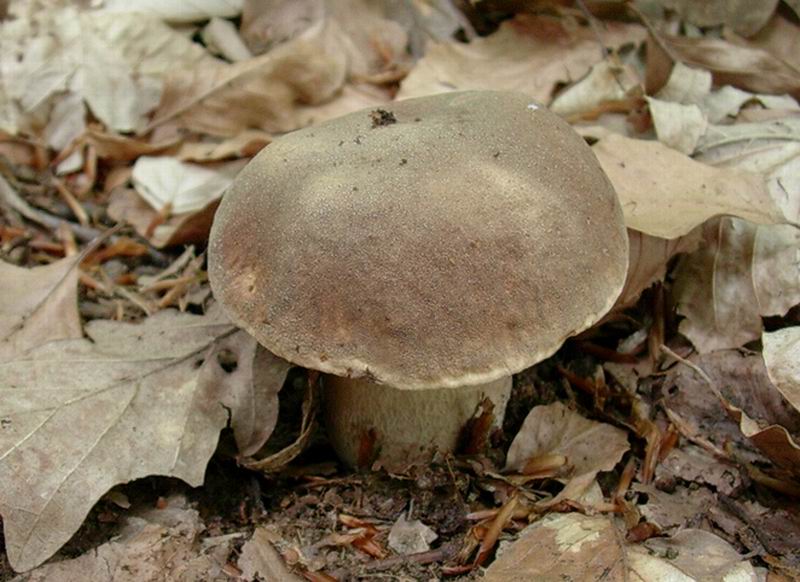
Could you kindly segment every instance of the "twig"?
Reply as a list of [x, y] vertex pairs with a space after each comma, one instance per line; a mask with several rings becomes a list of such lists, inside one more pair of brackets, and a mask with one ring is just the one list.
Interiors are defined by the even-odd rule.
[[76, 238], [82, 242], [88, 242], [96, 238], [102, 234], [100, 230], [90, 227], [77, 224], [51, 215], [45, 212], [32, 207], [18, 195], [8, 182], [4, 176], [0, 175], [0, 198], [10, 207], [29, 220], [54, 231], [63, 223], [72, 231]]

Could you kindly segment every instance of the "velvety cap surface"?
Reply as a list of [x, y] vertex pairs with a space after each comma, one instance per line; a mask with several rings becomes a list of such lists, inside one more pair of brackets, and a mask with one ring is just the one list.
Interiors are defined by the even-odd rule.
[[387, 104], [382, 110], [364, 110], [281, 137], [266, 148], [240, 173], [218, 209], [209, 246], [209, 273], [214, 293], [234, 321], [275, 354], [302, 366], [344, 376], [364, 376], [402, 388], [420, 388], [482, 383], [519, 371], [553, 354], [566, 338], [592, 325], [612, 306], [624, 282], [627, 265], [627, 236], [616, 194], [588, 146], [564, 121], [520, 93], [486, 92], [449, 93]]

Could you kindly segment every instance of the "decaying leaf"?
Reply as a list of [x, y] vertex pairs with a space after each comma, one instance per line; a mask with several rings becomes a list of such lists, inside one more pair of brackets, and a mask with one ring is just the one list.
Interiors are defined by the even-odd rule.
[[[3, 430], [0, 434], [0, 505], [9, 560], [16, 570], [26, 571], [50, 557], [77, 530], [94, 503], [114, 485], [150, 475], [173, 475], [196, 487], [203, 482], [205, 467], [231, 414], [239, 414], [240, 405], [265, 395], [253, 388], [253, 358], [256, 343], [218, 314], [202, 317], [163, 310], [138, 325], [99, 320], [88, 323], [86, 331], [90, 338], [47, 343], [10, 362], [0, 364], [0, 406]], [[263, 434], [253, 434], [251, 419], [246, 419], [244, 432], [248, 439], [262, 440]], [[276, 407], [276, 389], [267, 396]]]
[[204, 527], [197, 510], [188, 508], [185, 499], [177, 496], [166, 499], [166, 507], [159, 509], [148, 509], [129, 516], [119, 535], [112, 540], [76, 558], [44, 565], [26, 574], [24, 578], [25, 582], [41, 582], [90, 580], [94, 582], [160, 582], [167, 579], [189, 582], [224, 582], [230, 579], [223, 571], [237, 534], [199, 540]]
[[776, 224], [792, 221], [784, 213], [782, 205], [773, 199], [765, 183], [764, 177], [759, 174], [731, 168], [716, 168], [696, 161], [655, 141], [637, 140], [606, 132], [594, 145], [593, 150], [620, 197], [627, 227], [654, 236], [669, 239], [684, 235], [714, 216], [726, 214], [742, 217], [754, 222], [766, 224]]
[[251, 158], [272, 141], [272, 136], [260, 130], [246, 130], [234, 137], [220, 142], [215, 141], [187, 142], [181, 145], [176, 154], [176, 158], [185, 162], [210, 162], [244, 158]]
[[700, 352], [739, 347], [761, 336], [762, 328], [761, 316], [783, 315], [793, 306], [800, 303], [800, 232], [795, 226], [783, 225], [759, 226], [737, 218], [721, 218], [705, 227], [705, 245], [692, 254], [683, 258], [676, 271], [674, 292], [679, 313], [686, 317], [678, 326]]
[[201, 210], [212, 202], [219, 199], [232, 182], [238, 172], [244, 165], [245, 161], [229, 162], [211, 167], [181, 162], [173, 157], [153, 157], [141, 156], [133, 166], [132, 180], [135, 189], [154, 210], [160, 210], [168, 206], [173, 214], [184, 214]]
[[521, 471], [530, 459], [547, 455], [563, 455], [573, 469], [572, 474], [578, 476], [612, 470], [629, 448], [627, 436], [623, 431], [610, 425], [586, 419], [557, 401], [550, 405], [534, 407], [526, 418], [519, 432], [514, 439], [509, 449], [506, 462], [506, 470]]
[[83, 337], [77, 299], [79, 270], [78, 266], [79, 256], [66, 258], [46, 266], [25, 269], [0, 261], [0, 362], [12, 360], [27, 350], [55, 340]]
[[701, 2], [697, 2], [690, 0], [660, 0], [664, 6], [676, 11], [680, 17], [697, 26], [703, 27], [714, 26], [724, 24], [733, 28], [736, 32], [745, 36], [749, 36], [759, 31], [769, 20], [778, 4], [778, 0], [766, 0], [755, 2], [748, 0], [708, 0]]
[[142, 237], [146, 238], [154, 247], [161, 248], [182, 244], [203, 243], [207, 241], [208, 235], [219, 200], [214, 200], [199, 211], [177, 215], [161, 216], [134, 190], [126, 188], [119, 188], [112, 193], [108, 210], [109, 216], [117, 221], [130, 223]]
[[26, 116], [33, 116], [39, 107], [60, 96], [66, 90], [83, 97], [94, 115], [110, 128], [121, 131], [129, 131], [142, 128], [145, 114], [157, 105], [161, 88], [161, 76], [169, 69], [193, 65], [208, 66], [213, 60], [204, 49], [151, 16], [138, 13], [113, 14], [93, 11], [79, 11], [72, 7], [61, 7], [51, 10], [42, 10], [11, 27], [3, 27], [0, 36], [20, 35], [22, 39], [8, 57], [18, 59], [22, 66], [15, 71], [13, 98]]
[[605, 102], [623, 99], [639, 86], [639, 80], [630, 66], [614, 63], [608, 60], [604, 60], [592, 66], [588, 74], [582, 79], [559, 94], [550, 105], [551, 110], [563, 116], [575, 115], [595, 109]]
[[429, 527], [417, 519], [408, 520], [406, 514], [402, 514], [395, 522], [390, 529], [388, 537], [388, 544], [391, 549], [401, 555], [411, 554], [428, 551], [430, 548], [430, 543], [437, 539], [437, 534]]
[[269, 582], [300, 582], [301, 578], [291, 572], [278, 552], [272, 545], [272, 536], [269, 530], [263, 527], [257, 527], [252, 536], [242, 547], [237, 566], [241, 569], [243, 578], [249, 580], [263, 579]]
[[629, 265], [624, 287], [615, 305], [615, 309], [625, 308], [635, 303], [643, 291], [656, 282], [663, 280], [666, 274], [668, 263], [679, 254], [692, 252], [697, 248], [701, 240], [701, 232], [699, 228], [686, 235], [671, 240], [648, 235], [632, 229], [628, 229], [629, 249]]
[[762, 334], [763, 356], [769, 376], [773, 384], [796, 410], [800, 411], [800, 327], [790, 327], [773, 332], [766, 332]]
[[243, 0], [139, 0], [134, 4], [126, 0], [104, 0], [102, 10], [111, 13], [124, 13], [139, 12], [149, 14], [168, 22], [179, 23], [188, 23], [206, 20], [213, 17], [229, 18], [238, 16], [242, 11]]
[[520, 582], [532, 580], [552, 581], [567, 580], [630, 580], [636, 582], [649, 582], [655, 580], [673, 580], [710, 582], [720, 580], [741, 580], [745, 582], [757, 582], [758, 578], [751, 565], [728, 543], [711, 533], [694, 529], [683, 530], [671, 538], [663, 540], [655, 537], [641, 545], [625, 544], [621, 524], [608, 517], [593, 517], [572, 513], [548, 516], [528, 527], [515, 542], [505, 549], [487, 570], [483, 579], [489, 582]]
[[[498, 31], [485, 38], [478, 38], [467, 44], [452, 42], [432, 44], [425, 55], [402, 83], [398, 98], [407, 98], [449, 91], [475, 89], [508, 90], [520, 91], [543, 103], [549, 103], [556, 85], [577, 81], [586, 75], [592, 66], [601, 61], [603, 56], [593, 31], [587, 27], [567, 31], [559, 21], [538, 17], [518, 18], [503, 24]], [[606, 22], [600, 32], [604, 46], [615, 49], [627, 43], [638, 44], [644, 39], [644, 31], [640, 26]]]
[[297, 103], [317, 104], [331, 98], [344, 82], [348, 64], [341, 49], [342, 33], [333, 22], [321, 22], [294, 39], [257, 58], [230, 64], [219, 62], [175, 70], [167, 76], [165, 90], [150, 126], [152, 128], [171, 120], [180, 126], [196, 131], [229, 138], [246, 129], [261, 129], [268, 132], [287, 132], [301, 127], [294, 108]]

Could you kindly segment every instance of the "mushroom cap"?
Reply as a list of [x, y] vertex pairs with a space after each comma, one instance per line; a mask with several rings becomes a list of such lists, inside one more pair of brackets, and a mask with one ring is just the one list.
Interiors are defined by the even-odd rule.
[[363, 377], [402, 388], [417, 389], [485, 383], [527, 368], [554, 353], [566, 338], [588, 328], [611, 308], [623, 285], [627, 267], [627, 238], [618, 197], [590, 149], [566, 122], [520, 93], [474, 91], [450, 93], [391, 103], [380, 110], [364, 110], [285, 135], [266, 147], [243, 169], [223, 199], [215, 217], [209, 244], [209, 275], [213, 291], [231, 318], [273, 353], [296, 364], [340, 376]]

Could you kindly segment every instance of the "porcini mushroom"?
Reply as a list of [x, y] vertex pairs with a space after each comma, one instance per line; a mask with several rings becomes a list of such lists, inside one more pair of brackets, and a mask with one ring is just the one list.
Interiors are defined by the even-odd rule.
[[324, 407], [330, 439], [341, 458], [354, 465], [365, 437], [388, 464], [418, 457], [432, 448], [453, 450], [459, 430], [485, 395], [495, 400], [501, 412], [510, 389], [512, 375], [552, 355], [568, 337], [588, 328], [610, 309], [622, 288], [627, 268], [627, 237], [617, 196], [588, 146], [564, 121], [519, 93], [471, 90], [394, 102], [378, 110], [365, 110], [283, 136], [267, 147], [241, 172], [219, 206], [210, 237], [209, 274], [214, 294], [234, 321], [275, 354], [298, 365], [324, 372]]

